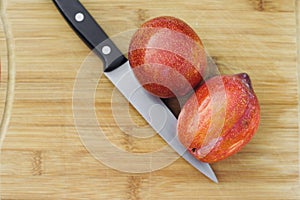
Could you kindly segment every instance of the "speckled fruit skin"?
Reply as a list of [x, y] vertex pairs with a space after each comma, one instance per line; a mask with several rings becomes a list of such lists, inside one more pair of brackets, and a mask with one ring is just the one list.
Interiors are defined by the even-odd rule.
[[141, 84], [147, 91], [156, 96], [163, 98], [168, 98], [176, 96], [182, 96], [186, 94], [201, 81], [206, 68], [206, 57], [202, 42], [195, 32], [185, 22], [173, 17], [164, 16], [152, 19], [142, 24], [133, 36], [129, 46], [128, 58], [135, 75]]
[[[240, 74], [234, 75], [217, 76], [210, 79], [196, 90], [194, 95], [190, 97], [184, 106], [179, 116], [177, 128], [179, 139], [192, 155], [202, 162], [213, 163], [229, 157], [237, 152], [250, 141], [255, 132], [257, 131], [260, 119], [260, 109], [258, 100], [253, 90], [249, 76], [244, 73]], [[213, 119], [212, 114], [213, 106], [218, 107], [214, 113], [221, 112], [223, 109], [223, 123], [218, 123], [222, 120], [218, 119]], [[223, 91], [225, 99], [220, 99], [216, 102], [212, 103], [212, 94], [208, 91], [214, 91], [214, 94], [219, 94]], [[210, 148], [208, 152], [204, 150], [208, 148], [209, 144], [213, 144]], [[217, 134], [213, 131], [217, 131], [217, 126], [221, 126]], [[218, 80], [224, 84], [216, 84]], [[218, 137], [211, 137], [212, 134]]]

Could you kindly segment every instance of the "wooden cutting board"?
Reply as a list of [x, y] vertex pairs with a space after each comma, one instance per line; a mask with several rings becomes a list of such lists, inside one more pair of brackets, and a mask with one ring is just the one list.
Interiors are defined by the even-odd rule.
[[[6, 100], [7, 88], [7, 80], [8, 76], [7, 71], [8, 73], [7, 66], [7, 55], [6, 36], [5, 38], [3, 27], [2, 20], [0, 20], [0, 121], [1, 123], [5, 123], [6, 122], [2, 121], [4, 113], [5, 104]], [[0, 129], [2, 131], [1, 129], [0, 127]]]
[[[6, 109], [8, 124], [2, 124], [2, 134], [7, 134], [1, 152], [1, 199], [20, 200], [49, 199], [205, 199], [300, 199], [299, 158], [299, 110], [298, 85], [299, 65], [297, 53], [297, 41], [299, 41], [299, 3], [294, 0], [232, 0], [216, 1], [206, 0], [168, 1], [152, 0], [148, 1], [126, 0], [105, 1], [101, 0], [82, 0], [82, 2], [110, 36], [114, 38], [123, 51], [126, 51], [130, 34], [144, 21], [157, 16], [166, 15], [174, 16], [182, 19], [192, 26], [202, 39], [209, 53], [217, 64], [222, 74], [246, 72], [252, 77], [253, 86], [261, 103], [261, 122], [259, 130], [251, 142], [239, 153], [221, 162], [212, 165], [220, 183], [215, 185], [181, 158], [155, 171], [140, 173], [130, 173], [113, 169], [117, 167], [131, 167], [135, 165], [137, 172], [141, 163], [129, 162], [126, 157], [119, 157], [117, 150], [124, 150], [129, 154], [158, 152], [167, 145], [159, 138], [137, 113], [121, 96], [106, 78], [84, 79], [88, 86], [94, 85], [97, 89], [92, 91], [95, 97], [95, 103], [87, 105], [94, 107], [96, 116], [84, 115], [88, 106], [83, 104], [81, 110], [82, 118], [86, 119], [86, 129], [91, 128], [90, 120], [96, 119], [106, 136], [106, 140], [113, 144], [115, 153], [110, 159], [114, 164], [97, 160], [82, 143], [72, 108], [72, 99], [76, 78], [84, 67], [95, 67], [102, 65], [68, 26], [51, 1], [35, 0], [1, 0], [7, 3], [6, 15], [1, 19], [7, 18], [6, 30], [1, 23], [0, 34], [0, 47], [2, 70], [0, 88], [0, 112], [2, 116], [6, 95], [7, 81], [14, 90], [13, 94], [9, 93], [10, 99]], [[7, 56], [6, 41], [11, 37], [10, 53], [15, 56], [15, 69], [7, 66]], [[152, 137], [144, 138], [131, 136], [132, 132]], [[8, 28], [12, 31], [9, 35], [4, 34]], [[11, 76], [7, 80], [7, 70]]]

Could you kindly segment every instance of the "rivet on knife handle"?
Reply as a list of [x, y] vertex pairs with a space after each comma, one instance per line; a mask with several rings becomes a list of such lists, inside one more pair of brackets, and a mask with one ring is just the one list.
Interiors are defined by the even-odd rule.
[[94, 51], [102, 60], [104, 65], [104, 71], [108, 72], [113, 70], [120, 66], [127, 61], [127, 60], [122, 53], [116, 46], [103, 30], [84, 7], [78, 0], [53, 0], [53, 1], [64, 17], [69, 24], [79, 36], [87, 45], [90, 49]]

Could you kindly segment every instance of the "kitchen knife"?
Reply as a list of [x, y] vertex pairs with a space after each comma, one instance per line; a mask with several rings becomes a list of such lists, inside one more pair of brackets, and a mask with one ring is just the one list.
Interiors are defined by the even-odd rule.
[[[217, 183], [218, 181], [213, 171], [208, 163], [204, 163], [199, 161], [192, 156], [180, 142], [177, 137], [176, 131], [177, 123], [177, 119], [167, 107], [160, 98], [153, 96], [145, 91], [135, 77], [128, 61], [121, 52], [84, 7], [78, 0], [53, 0], [58, 9], [72, 28], [91, 50], [102, 59], [104, 66], [104, 73], [108, 79], [112, 82], [125, 97], [135, 108], [161, 137], [180, 155], [187, 161], [197, 169], [213, 181]], [[157, 120], [151, 120], [151, 118], [160, 119], [163, 115], [165, 118], [165, 122], [164, 127], [161, 127], [161, 123], [157, 124]], [[158, 106], [161, 108], [154, 111], [153, 106]]]

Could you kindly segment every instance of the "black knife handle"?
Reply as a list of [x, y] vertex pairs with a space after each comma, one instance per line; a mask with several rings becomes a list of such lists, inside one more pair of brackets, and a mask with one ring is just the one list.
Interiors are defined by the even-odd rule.
[[114, 70], [127, 61], [127, 60], [122, 53], [116, 46], [113, 42], [107, 35], [95, 20], [78, 0], [53, 0], [58, 9], [64, 17], [69, 24], [83, 41], [85, 42], [87, 46], [97, 54], [102, 60], [104, 64], [104, 71], [107, 72]]

